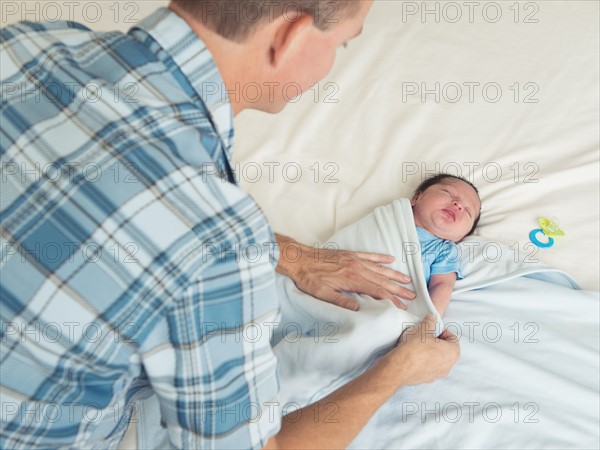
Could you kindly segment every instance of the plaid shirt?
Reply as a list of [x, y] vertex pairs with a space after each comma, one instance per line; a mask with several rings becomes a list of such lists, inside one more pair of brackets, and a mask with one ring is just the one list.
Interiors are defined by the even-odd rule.
[[0, 142], [2, 162], [1, 223], [1, 448], [116, 448], [130, 421], [135, 400], [156, 393], [173, 445], [186, 448], [259, 448], [280, 428], [276, 361], [269, 344], [270, 322], [279, 316], [274, 283], [274, 269], [278, 255], [271, 229], [256, 203], [236, 186], [230, 169], [233, 117], [221, 77], [207, 48], [181, 18], [163, 7], [127, 33], [96, 33], [74, 22], [16, 24], [1, 30], [2, 124]]

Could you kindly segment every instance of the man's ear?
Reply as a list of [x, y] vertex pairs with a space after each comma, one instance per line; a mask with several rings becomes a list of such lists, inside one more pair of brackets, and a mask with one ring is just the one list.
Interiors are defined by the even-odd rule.
[[314, 21], [312, 16], [304, 13], [300, 13], [292, 19], [284, 16], [280, 16], [273, 25], [276, 27], [270, 46], [270, 63], [274, 68], [278, 68], [283, 63], [303, 44], [303, 40], [307, 38]]
[[411, 201], [411, 206], [413, 206], [414, 207], [420, 195], [420, 193], [418, 193], [414, 195]]

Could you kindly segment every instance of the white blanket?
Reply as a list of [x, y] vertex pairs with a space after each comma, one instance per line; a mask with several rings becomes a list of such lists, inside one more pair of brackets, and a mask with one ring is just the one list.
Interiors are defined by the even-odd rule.
[[[417, 293], [416, 299], [408, 302], [407, 311], [397, 308], [389, 300], [375, 300], [367, 296], [353, 294], [360, 304], [360, 312], [349, 311], [318, 300], [298, 290], [292, 280], [284, 276], [278, 276], [278, 287], [282, 308], [282, 318], [279, 328], [275, 330], [274, 350], [279, 362], [280, 378], [280, 401], [288, 407], [304, 406], [318, 400], [364, 371], [379, 356], [392, 346], [407, 326], [420, 320], [428, 313], [435, 314], [439, 331], [443, 330], [443, 324], [430, 299], [423, 273], [419, 244], [409, 199], [400, 199], [379, 208], [361, 220], [341, 230], [328, 240], [328, 246], [359, 251], [379, 252], [393, 255], [397, 259], [390, 267], [412, 276], [412, 283], [407, 286]], [[473, 237], [460, 244], [461, 268], [466, 278], [457, 282], [456, 292], [463, 292], [487, 286], [522, 275], [549, 272], [561, 277], [561, 282], [574, 286], [563, 273], [547, 267], [518, 260], [505, 245]]]
[[444, 319], [445, 323], [460, 339], [461, 357], [449, 376], [432, 383], [400, 389], [376, 414], [349, 447], [357, 449], [586, 449], [600, 448], [599, 359], [599, 292], [577, 290], [528, 277], [519, 277], [481, 289], [454, 294]]
[[[599, 311], [598, 292], [580, 291], [569, 276], [518, 253], [505, 245], [478, 237], [470, 237], [461, 243], [463, 280], [458, 281], [445, 319], [445, 326], [460, 337], [461, 358], [449, 376], [434, 383], [400, 389], [378, 412], [352, 444], [350, 448], [536, 448], [598, 448], [599, 394]], [[281, 371], [281, 402], [290, 408], [315, 401], [362, 372], [387, 348], [393, 345], [406, 323], [421, 316], [429, 307], [418, 257], [406, 257], [406, 248], [412, 249], [414, 224], [402, 221], [402, 213], [411, 209], [406, 199], [393, 202], [333, 236], [330, 241], [343, 248], [391, 253], [399, 258], [393, 266], [401, 271], [409, 266], [419, 296], [407, 313], [389, 303], [357, 295], [362, 308], [357, 314], [331, 306], [300, 293], [285, 276], [279, 280], [283, 293], [282, 325], [295, 322], [303, 327], [326, 328], [315, 341], [313, 333], [280, 341], [275, 348]]]
[[396, 307], [388, 300], [377, 301], [368, 296], [353, 294], [360, 304], [360, 312], [350, 311], [319, 300], [298, 290], [290, 278], [278, 275], [278, 288], [282, 310], [282, 318], [279, 328], [275, 330], [274, 350], [280, 364], [280, 399], [283, 405], [302, 407], [315, 401], [364, 371], [376, 358], [397, 341], [401, 333], [407, 326], [420, 320], [429, 312], [436, 316], [439, 332], [443, 329], [441, 320], [429, 297], [423, 273], [419, 244], [409, 199], [403, 199], [379, 208], [361, 220], [337, 233], [328, 241], [327, 248], [336, 248], [380, 252], [394, 255], [397, 259], [390, 267], [407, 274], [411, 274], [413, 282], [408, 286], [417, 292], [417, 298], [409, 303], [406, 311]]
[[[444, 324], [460, 338], [461, 358], [449, 376], [434, 383], [400, 389], [378, 412], [352, 444], [351, 448], [598, 448], [599, 364], [598, 292], [579, 291], [567, 274], [523, 257], [503, 244], [472, 236], [461, 242], [461, 270], [465, 278], [457, 282]], [[329, 241], [337, 246], [354, 250], [390, 253], [398, 257], [392, 267], [410, 274], [418, 295], [407, 311], [399, 309], [386, 300], [380, 301], [354, 294], [362, 307], [359, 312], [348, 311], [315, 299], [299, 291], [289, 278], [278, 277], [282, 306], [282, 319], [274, 333], [274, 350], [279, 360], [281, 389], [280, 403], [284, 412], [312, 403], [358, 375], [394, 344], [405, 327], [433, 309], [424, 281], [416, 233], [409, 201], [401, 199], [379, 208], [365, 218], [334, 235]], [[168, 445], [155, 400], [141, 402], [138, 441], [142, 448], [164, 448]]]

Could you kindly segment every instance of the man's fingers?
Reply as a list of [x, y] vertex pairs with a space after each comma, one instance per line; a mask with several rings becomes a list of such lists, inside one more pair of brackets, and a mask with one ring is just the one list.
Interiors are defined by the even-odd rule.
[[358, 302], [354, 299], [350, 297], [346, 296], [342, 294], [339, 294], [337, 298], [333, 301], [336, 305], [346, 309], [354, 311], [358, 311], [359, 310], [359, 306]]
[[423, 322], [429, 325], [432, 323], [435, 324], [435, 318], [433, 314], [428, 314], [423, 318]]
[[342, 292], [355, 292], [365, 294], [377, 299], [388, 299], [398, 308], [407, 309], [405, 301], [416, 298], [416, 293], [398, 283], [405, 284], [411, 281], [410, 277], [402, 273], [384, 266], [395, 261], [395, 257], [379, 253], [363, 252], [354, 252], [342, 250], [335, 252], [335, 261], [323, 260], [313, 261], [313, 259], [305, 261], [307, 270], [295, 277], [290, 275], [301, 290], [317, 298], [350, 310], [359, 310], [359, 304], [355, 299]]
[[388, 279], [384, 277], [379, 277], [374, 280], [369, 280], [377, 286], [381, 286], [386, 295], [381, 297], [375, 297], [378, 298], [389, 298], [387, 294], [390, 294], [401, 299], [406, 300], [412, 300], [416, 298], [416, 293], [409, 289], [398, 285], [392, 282]]
[[385, 289], [382, 285], [365, 279], [364, 281], [351, 287], [351, 291], [363, 293], [379, 300], [386, 299], [390, 300], [396, 306], [402, 309], [407, 309], [406, 305], [399, 299], [395, 292], [399, 292], [407, 297], [406, 298], [412, 300], [415, 296], [413, 292], [403, 288], [399, 291], [396, 288], [392, 291]]
[[406, 306], [403, 302], [392, 296], [393, 297], [388, 300], [391, 300], [394, 305], [399, 308], [405, 310], [407, 309], [407, 304]]
[[370, 260], [363, 259], [362, 264], [369, 269], [378, 274], [388, 279], [401, 283], [406, 284], [411, 282], [411, 278], [407, 275], [385, 266], [376, 263]]
[[379, 263], [388, 264], [394, 262], [396, 258], [394, 256], [376, 253], [358, 252], [353, 252], [358, 257], [375, 263]]
[[444, 329], [440, 335], [439, 338], [448, 342], [454, 343], [458, 342], [458, 337], [447, 329]]
[[416, 297], [416, 293], [413, 291], [406, 288], [399, 287], [395, 287], [397, 288], [393, 290], [393, 292], [396, 296], [401, 298], [405, 300], [414, 300]]
[[434, 315], [432, 314], [427, 314], [424, 318], [422, 322], [424, 328], [424, 332], [427, 334], [435, 334], [436, 328], [436, 320]]
[[[410, 279], [404, 275], [391, 269], [380, 266], [370, 263], [362, 266], [366, 269], [359, 273], [366, 282], [372, 284], [363, 284], [357, 283], [351, 288], [355, 292], [364, 293], [378, 299], [388, 298], [393, 299], [388, 295], [392, 295], [407, 300], [413, 300], [417, 294], [413, 291], [397, 284], [389, 278], [395, 275], [396, 281], [402, 276], [410, 281]], [[373, 286], [382, 290], [378, 295], [373, 289]]]
[[319, 298], [325, 301], [349, 310], [355, 311], [359, 311], [359, 305], [357, 300], [353, 298], [340, 293], [335, 291], [332, 289], [325, 292], [319, 293]]
[[381, 275], [391, 280], [401, 283], [406, 284], [411, 282], [411, 278], [405, 274], [397, 271], [390, 268], [379, 265], [376, 265], [376, 268], [372, 269]]
[[[355, 311], [359, 311], [359, 305], [356, 299], [334, 291], [331, 291], [334, 293], [327, 295], [321, 295], [321, 298], [327, 302], [334, 304], [343, 308]], [[407, 306], [401, 301], [389, 293], [387, 295], [383, 295], [378, 299], [387, 299], [391, 301], [397, 307], [401, 309], [406, 310]], [[372, 295], [371, 295], [373, 298], [378, 298]]]

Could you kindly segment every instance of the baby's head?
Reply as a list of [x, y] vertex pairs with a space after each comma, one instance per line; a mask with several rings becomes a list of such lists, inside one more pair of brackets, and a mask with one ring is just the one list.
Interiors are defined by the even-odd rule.
[[456, 242], [473, 233], [476, 227], [480, 217], [481, 204], [478, 192], [475, 186], [464, 178], [446, 174], [438, 174], [422, 182], [416, 190], [411, 201], [415, 224], [432, 234], [440, 238]]

